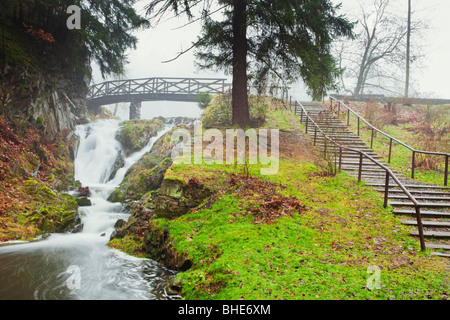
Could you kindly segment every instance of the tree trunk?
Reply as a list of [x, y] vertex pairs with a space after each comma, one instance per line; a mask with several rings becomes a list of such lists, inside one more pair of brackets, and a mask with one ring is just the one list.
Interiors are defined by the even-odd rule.
[[233, 69], [232, 92], [232, 124], [242, 127], [248, 126], [250, 122], [247, 87], [247, 37], [246, 14], [246, 9], [247, 5], [246, 0], [233, 0], [233, 19], [232, 23], [233, 31]]

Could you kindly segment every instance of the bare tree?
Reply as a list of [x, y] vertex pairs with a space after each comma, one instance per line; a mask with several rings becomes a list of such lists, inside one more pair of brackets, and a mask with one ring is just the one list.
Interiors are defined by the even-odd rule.
[[[361, 7], [361, 13], [358, 18], [358, 24], [355, 30], [356, 36], [354, 41], [344, 40], [337, 43], [334, 49], [336, 59], [345, 70], [341, 79], [341, 84], [345, 92], [351, 92], [356, 95], [369, 90], [399, 94], [405, 87], [405, 62], [407, 49], [406, 40], [408, 32], [408, 25], [405, 18], [390, 12], [390, 0], [374, 0], [371, 7]], [[411, 26], [411, 32], [418, 30], [424, 26], [419, 20]], [[349, 89], [346, 80], [352, 82], [354, 86], [353, 91]], [[413, 54], [413, 59], [418, 59]]]

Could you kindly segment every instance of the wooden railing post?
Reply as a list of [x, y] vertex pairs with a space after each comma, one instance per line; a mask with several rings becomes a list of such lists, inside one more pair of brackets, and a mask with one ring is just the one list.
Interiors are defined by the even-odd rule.
[[415, 208], [416, 212], [416, 216], [418, 228], [419, 235], [420, 241], [421, 251], [425, 251], [426, 249], [426, 245], [425, 245], [423, 228], [420, 210], [420, 206], [416, 205]]
[[385, 183], [385, 187], [384, 202], [384, 208], [387, 208], [388, 202], [389, 185], [389, 181], [390, 175], [388, 171], [386, 171]]
[[390, 139], [389, 154], [388, 159], [388, 163], [390, 163], [391, 159], [392, 146], [393, 140], [391, 137]]
[[314, 129], [315, 127], [314, 136], [314, 146], [316, 146], [316, 140], [317, 132], [317, 128], [315, 125]]
[[357, 135], [360, 136], [360, 119], [361, 118], [357, 117]]
[[370, 148], [373, 149], [373, 144], [374, 134], [374, 130], [372, 127], [371, 136], [371, 144]]
[[339, 172], [341, 171], [342, 163], [342, 147], [340, 147], [339, 152]]
[[308, 133], [308, 122], [309, 118], [307, 113], [305, 113], [306, 117], [306, 133]]
[[448, 175], [449, 171], [448, 173], [449, 165], [449, 157], [448, 155], [444, 156], [446, 157], [445, 163], [444, 178], [444, 186], [447, 186], [448, 184]]
[[412, 156], [412, 163], [411, 174], [411, 178], [414, 179], [415, 163], [415, 151], [413, 151]]
[[359, 166], [358, 178], [358, 182], [361, 182], [362, 178], [362, 167], [363, 159], [363, 155], [364, 154], [360, 153]]

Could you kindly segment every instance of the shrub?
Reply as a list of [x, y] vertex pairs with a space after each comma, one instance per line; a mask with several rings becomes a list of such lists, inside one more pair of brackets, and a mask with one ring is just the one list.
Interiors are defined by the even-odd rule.
[[198, 104], [201, 109], [205, 109], [210, 103], [212, 100], [211, 94], [210, 96], [209, 93], [200, 93], [198, 94], [197, 95], [197, 100]]
[[[203, 125], [207, 128], [230, 127], [232, 124], [232, 119], [231, 94], [216, 95], [214, 98], [206, 109], [202, 117]], [[251, 95], [249, 98], [249, 108], [250, 118], [252, 126], [258, 126], [265, 122], [267, 112], [269, 108], [270, 104], [269, 98]]]

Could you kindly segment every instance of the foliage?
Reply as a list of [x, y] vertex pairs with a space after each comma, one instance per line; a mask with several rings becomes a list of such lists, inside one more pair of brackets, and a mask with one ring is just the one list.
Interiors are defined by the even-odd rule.
[[210, 95], [209, 93], [200, 93], [198, 94], [197, 95], [197, 100], [198, 104], [201, 109], [205, 109], [209, 104], [212, 100], [213, 99]]
[[[326, 90], [333, 87], [335, 78], [339, 73], [335, 66], [335, 62], [330, 52], [330, 45], [334, 36], [351, 36], [351, 24], [347, 22], [343, 16], [337, 16], [338, 7], [334, 7], [329, 1], [266, 1], [248, 1], [245, 14], [247, 21], [248, 70], [250, 79], [262, 89], [273, 79], [278, 78], [282, 84], [288, 84], [300, 78], [305, 82], [314, 98], [320, 98]], [[233, 46], [232, 19], [234, 9], [231, 1], [218, 1], [218, 6], [224, 6], [224, 19], [215, 22], [206, 12], [204, 16], [203, 33], [196, 44], [200, 68], [218, 68], [229, 72], [232, 65], [232, 56], [230, 48]]]
[[[231, 97], [228, 93], [223, 95], [216, 95], [205, 111], [202, 116], [202, 121], [205, 128], [218, 128], [231, 126], [232, 122], [232, 108]], [[250, 95], [249, 100], [249, 109], [251, 125], [254, 126], [258, 126], [265, 122], [267, 112], [270, 106], [271, 98]]]
[[73, 165], [68, 158], [69, 151], [67, 141], [61, 139], [59, 142], [51, 143], [36, 130], [26, 119], [17, 118], [7, 121], [0, 117], [0, 241], [18, 239], [28, 239], [45, 232], [62, 232], [67, 231], [74, 227], [77, 222], [77, 203], [72, 195], [61, 193], [61, 190], [67, 190], [73, 183]]
[[40, 39], [41, 39], [46, 42], [51, 43], [55, 42], [55, 40], [52, 35], [51, 33], [46, 33], [44, 30], [40, 29], [35, 30], [33, 26], [29, 26], [24, 23], [23, 22], [23, 26], [27, 29], [26, 32], [30, 34], [34, 37]]
[[[344, 16], [336, 14], [340, 6], [334, 6], [329, 0], [315, 1], [292, 1], [288, 0], [278, 1], [261, 0], [247, 1], [225, 0], [209, 1], [152, 0], [147, 7], [147, 13], [155, 18], [171, 10], [177, 15], [185, 13], [189, 18], [193, 18], [192, 8], [202, 3], [204, 4], [201, 14], [202, 26], [202, 33], [192, 47], [197, 49], [198, 66], [202, 68], [217, 69], [233, 74], [232, 107], [232, 124], [246, 127], [250, 122], [247, 93], [248, 80], [251, 79], [261, 93], [268, 84], [272, 85], [280, 81], [283, 87], [301, 78], [307, 86], [313, 98], [320, 99], [328, 89], [334, 88], [336, 78], [340, 72], [330, 51], [330, 47], [334, 37], [341, 36], [351, 37], [352, 24], [348, 22]], [[218, 11], [222, 13], [219, 20], [214, 20], [212, 15]]]
[[[133, 7], [136, 1], [115, 0], [111, 1], [101, 0], [76, 1], [60, 0], [28, 1], [15, 0], [3, 4], [5, 22], [2, 25], [3, 32], [13, 34], [24, 30], [29, 37], [37, 42], [33, 44], [33, 49], [26, 55], [30, 55], [36, 50], [35, 56], [55, 57], [56, 62], [71, 57], [70, 65], [78, 63], [82, 66], [88, 57], [94, 59], [98, 64], [103, 76], [110, 74], [119, 74], [123, 72], [125, 59], [125, 50], [136, 47], [137, 37], [130, 32], [136, 29], [148, 26], [148, 21], [138, 15]], [[66, 22], [69, 16], [66, 11], [70, 5], [78, 5], [81, 9], [81, 29], [67, 29]], [[19, 51], [11, 47], [18, 46], [14, 39], [7, 41], [3, 37], [3, 57], [5, 61], [17, 61], [15, 56]]]

